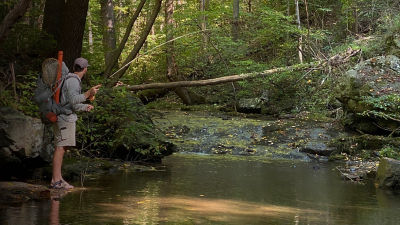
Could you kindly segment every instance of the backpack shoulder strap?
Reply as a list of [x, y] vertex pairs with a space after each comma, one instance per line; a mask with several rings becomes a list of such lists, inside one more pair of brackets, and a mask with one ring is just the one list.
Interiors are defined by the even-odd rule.
[[81, 80], [76, 77], [76, 76], [68, 74], [69, 75], [67, 75], [63, 78], [62, 83], [60, 89], [60, 99], [62, 98], [63, 90], [64, 83], [69, 79], [72, 78], [76, 78], [74, 79], [78, 80], [79, 83], [81, 83]]

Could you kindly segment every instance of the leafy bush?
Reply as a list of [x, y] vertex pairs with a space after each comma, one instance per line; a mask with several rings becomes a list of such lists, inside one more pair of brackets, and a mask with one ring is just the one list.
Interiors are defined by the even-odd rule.
[[166, 142], [162, 133], [156, 129], [149, 116], [142, 105], [139, 99], [126, 90], [122, 89], [116, 90], [105, 89], [99, 92], [94, 103], [95, 108], [93, 112], [84, 114], [78, 122], [78, 143], [83, 154], [106, 157], [119, 158], [126, 160], [158, 161], [164, 156], [172, 153], [172, 145]]
[[396, 148], [392, 146], [386, 146], [382, 148], [379, 152], [380, 156], [385, 157], [393, 158], [396, 159], [400, 160], [400, 149], [398, 148]]
[[397, 94], [389, 94], [391, 95], [386, 95], [375, 97], [377, 96], [364, 96], [362, 102], [371, 107], [373, 108], [371, 110], [367, 110], [361, 113], [360, 114], [360, 115], [365, 116], [370, 116], [372, 115], [378, 118], [382, 118], [388, 120], [395, 120], [400, 121], [400, 96]]
[[9, 106], [22, 112], [26, 115], [37, 117], [38, 113], [38, 108], [36, 104], [32, 101], [38, 75], [37, 73], [30, 71], [26, 74], [16, 75], [15, 88], [15, 94], [12, 85], [7, 79], [0, 81], [0, 106]]

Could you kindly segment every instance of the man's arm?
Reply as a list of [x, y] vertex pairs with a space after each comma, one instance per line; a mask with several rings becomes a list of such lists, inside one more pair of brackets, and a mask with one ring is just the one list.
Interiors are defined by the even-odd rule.
[[67, 95], [68, 101], [72, 106], [75, 111], [75, 105], [79, 104], [85, 101], [87, 98], [88, 97], [86, 93], [82, 94], [80, 92], [81, 88], [80, 87], [80, 82], [76, 79], [70, 79], [66, 80], [66, 85], [68, 96]]
[[76, 104], [72, 106], [73, 110], [73, 111], [77, 112], [78, 111], [88, 111], [89, 104], [83, 104], [79, 103], [81, 104]]

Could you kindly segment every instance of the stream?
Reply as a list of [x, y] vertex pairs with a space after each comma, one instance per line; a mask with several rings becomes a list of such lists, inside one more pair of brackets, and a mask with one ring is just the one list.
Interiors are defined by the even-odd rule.
[[[77, 188], [60, 199], [38, 202], [30, 202], [14, 206], [0, 206], [0, 224], [11, 225], [24, 225], [61, 224], [65, 225], [98, 224], [123, 225], [130, 224], [310, 224], [338, 224], [367, 225], [400, 224], [400, 196], [377, 188], [370, 182], [359, 184], [344, 180], [335, 168], [336, 163], [310, 160], [302, 153], [286, 147], [292, 139], [288, 138], [280, 141], [264, 134], [272, 131], [267, 124], [275, 125], [270, 121], [259, 121], [255, 124], [253, 119], [240, 119], [240, 123], [249, 129], [242, 129], [233, 121], [226, 118], [209, 119], [201, 120], [201, 115], [192, 115], [193, 120], [176, 120], [187, 126], [175, 129], [174, 114], [154, 120], [180, 148], [181, 152], [164, 158], [162, 164], [157, 166], [155, 170], [141, 172], [115, 171], [96, 179], [90, 179], [84, 182], [85, 188]], [[298, 123], [281, 121], [287, 125], [272, 130], [279, 133], [290, 132], [293, 137], [301, 133], [312, 138], [312, 133], [317, 129], [319, 137], [330, 134], [329, 129], [322, 130], [315, 125], [299, 127]], [[215, 144], [205, 137], [211, 133], [221, 136], [225, 134], [226, 138], [217, 138]], [[218, 128], [219, 120], [230, 124]], [[222, 152], [214, 150], [228, 149], [232, 151]], [[214, 126], [219, 132], [207, 128]], [[247, 139], [251, 144], [242, 143]], [[201, 125], [189, 125], [196, 122]], [[232, 139], [241, 136], [240, 140]], [[256, 129], [255, 133], [249, 132]]]

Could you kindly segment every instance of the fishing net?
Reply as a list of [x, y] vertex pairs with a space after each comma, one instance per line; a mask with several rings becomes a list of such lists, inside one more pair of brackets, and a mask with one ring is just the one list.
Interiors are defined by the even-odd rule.
[[58, 61], [54, 58], [49, 58], [45, 60], [44, 61], [42, 64], [42, 79], [44, 83], [50, 86], [52, 86], [55, 84], [57, 76]]

